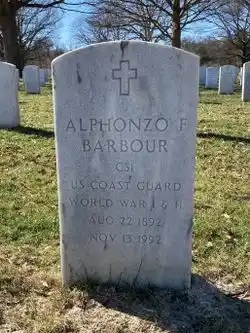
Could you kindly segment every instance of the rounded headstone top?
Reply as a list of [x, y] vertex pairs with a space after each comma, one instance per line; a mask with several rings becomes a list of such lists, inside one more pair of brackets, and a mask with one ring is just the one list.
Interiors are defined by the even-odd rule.
[[[150, 49], [154, 49], [165, 50], [174, 56], [178, 56], [183, 55], [187, 57], [193, 58], [200, 59], [200, 57], [194, 54], [184, 50], [170, 46], [150, 42], [138, 41], [129, 41], [123, 40], [125, 41], [115, 41], [98, 43], [79, 48], [69, 52], [63, 54], [56, 58], [52, 62], [52, 67], [59, 62], [69, 58], [70, 56], [74, 57], [80, 54], [87, 52], [93, 51], [97, 49], [99, 50], [103, 49], [117, 48], [117, 52], [119, 49], [122, 55], [125, 54], [126, 50], [131, 47], [133, 48], [138, 48], [138, 53], [142, 47], [147, 48], [150, 52]], [[135, 53], [137, 50], [135, 49]]]
[[6, 62], [4, 62], [0, 61], [0, 66], [2, 66], [15, 68], [17, 67], [13, 64]]

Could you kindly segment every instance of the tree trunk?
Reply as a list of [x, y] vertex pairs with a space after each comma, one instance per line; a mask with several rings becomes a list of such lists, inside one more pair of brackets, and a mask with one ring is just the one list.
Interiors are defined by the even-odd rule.
[[3, 36], [4, 56], [5, 60], [10, 63], [11, 63], [19, 67], [18, 36], [18, 30], [16, 20], [16, 11], [15, 7], [10, 4], [9, 3], [8, 8], [5, 8], [4, 15], [2, 14], [0, 17], [0, 23]]
[[241, 56], [242, 62], [242, 67], [248, 60], [248, 50], [247, 43], [242, 43], [242, 58]]
[[181, 13], [180, 6], [180, 0], [174, 0], [173, 7], [172, 27], [172, 46], [174, 47], [181, 48], [181, 24], [180, 11]]

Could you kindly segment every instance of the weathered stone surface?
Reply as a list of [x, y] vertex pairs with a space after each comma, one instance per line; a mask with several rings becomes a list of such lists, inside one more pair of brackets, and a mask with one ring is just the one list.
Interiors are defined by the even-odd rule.
[[246, 62], [243, 66], [242, 75], [242, 101], [250, 101], [250, 62]]
[[201, 66], [200, 68], [199, 81], [200, 85], [205, 85], [206, 81], [206, 68], [205, 66]]
[[219, 68], [217, 67], [207, 67], [206, 72], [206, 85], [205, 83], [206, 88], [211, 88], [215, 89], [218, 88], [219, 72]]
[[219, 79], [219, 94], [232, 94], [234, 90], [234, 84], [236, 80], [238, 71], [237, 67], [230, 65], [225, 65], [221, 67], [220, 66]]
[[16, 66], [4, 62], [0, 62], [0, 128], [12, 128], [16, 127], [20, 125], [20, 118], [18, 102], [18, 91], [17, 86], [18, 80]]
[[191, 265], [191, 245], [196, 126], [196, 113], [199, 79], [199, 57], [181, 50], [165, 46], [142, 42], [111, 42], [91, 46], [68, 53], [54, 60], [53, 64], [56, 137], [60, 211], [62, 267], [64, 285], [89, 279], [126, 286], [130, 285], [182, 288], [190, 287]]
[[23, 78], [26, 92], [29, 93], [39, 94], [40, 92], [40, 82], [39, 67], [34, 65], [28, 65], [24, 67], [23, 74]]

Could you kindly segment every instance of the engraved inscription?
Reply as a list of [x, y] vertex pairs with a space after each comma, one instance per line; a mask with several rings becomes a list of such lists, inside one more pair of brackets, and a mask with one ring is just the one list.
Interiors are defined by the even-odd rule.
[[112, 72], [112, 79], [115, 80], [119, 80], [120, 86], [120, 95], [123, 95], [128, 96], [130, 93], [130, 80], [135, 79], [137, 79], [137, 69], [134, 69], [130, 68], [130, 64], [128, 60], [124, 61], [120, 61], [120, 68], [118, 69], [113, 69]]
[[159, 235], [135, 234], [137, 235], [129, 234], [120, 234], [120, 235], [108, 233], [90, 233], [88, 236], [88, 241], [90, 242], [103, 243], [105, 244], [110, 243], [114, 243], [115, 241], [120, 242], [120, 241], [124, 243], [125, 244], [131, 244], [151, 245], [158, 245], [162, 244], [162, 237]]
[[178, 119], [173, 123], [169, 119], [164, 117], [144, 118], [124, 118], [120, 117], [118, 118], [109, 118], [105, 119], [99, 118], [100, 119], [94, 118], [86, 119], [82, 118], [76, 119], [69, 119], [66, 124], [65, 127], [66, 132], [72, 133], [77, 132], [94, 132], [115, 133], [148, 132], [153, 132], [164, 133], [174, 128], [178, 132], [182, 132], [188, 128], [188, 123], [186, 118], [182, 118]]
[[76, 195], [75, 197], [69, 197], [68, 203], [71, 207], [94, 208], [99, 208], [110, 209], [115, 204], [122, 208], [143, 209], [148, 210], [148, 209], [152, 210], [156, 208], [161, 208], [163, 211], [168, 210], [173, 210], [177, 211], [183, 208], [182, 201], [180, 200], [166, 200], [156, 201], [155, 199], [147, 200], [142, 200], [122, 199], [115, 201], [107, 198], [91, 198], [83, 196]]
[[[132, 176], [128, 176], [123, 180], [118, 180], [114, 181], [105, 179], [91, 179], [86, 181], [82, 179], [71, 180], [70, 184], [72, 189], [83, 189], [87, 188], [94, 191], [98, 190], [107, 191], [111, 191], [122, 190], [122, 191], [131, 189], [136, 190], [140, 192], [181, 192], [183, 189], [183, 185], [179, 182], [155, 181], [141, 180], [137, 181], [133, 180]], [[116, 164], [116, 168], [119, 172], [126, 171], [133, 171], [133, 167], [128, 163], [124, 163], [118, 162]]]
[[115, 165], [115, 171], [117, 171], [123, 173], [128, 172], [132, 172], [130, 173], [134, 172], [134, 167], [132, 163], [128, 162], [117, 162]]
[[[86, 119], [82, 118], [76, 119], [69, 119], [65, 127], [66, 132], [73, 134], [77, 134], [81, 139], [81, 151], [88, 154], [95, 153], [122, 153], [128, 155], [128, 153], [168, 153], [169, 142], [166, 138], [166, 133], [171, 130], [181, 135], [185, 134], [189, 128], [188, 122], [186, 118], [180, 118], [172, 122], [167, 118], [161, 116], [157, 116], [152, 118], [131, 118], [125, 119], [120, 117], [118, 118], [98, 119], [94, 118]], [[123, 135], [120, 135], [119, 139], [114, 136], [105, 136], [106, 133], [118, 133], [122, 134], [131, 133], [140, 133], [140, 136], [136, 137], [132, 136], [125, 139]], [[91, 134], [101, 132], [102, 136], [98, 135], [93, 137]], [[149, 132], [149, 136], [144, 136], [144, 132]], [[156, 132], [158, 136], [151, 135]]]
[[94, 214], [90, 216], [89, 220], [89, 224], [92, 225], [105, 225], [109, 226], [117, 224], [122, 226], [124, 227], [131, 226], [152, 227], [164, 227], [164, 221], [158, 218], [148, 217], [140, 217], [124, 216], [120, 216], [116, 217], [108, 215], [109, 216], [100, 216]]
[[155, 152], [164, 153], [168, 152], [168, 144], [165, 139], [161, 140], [145, 140], [135, 139], [131, 141], [129, 140], [121, 140], [117, 141], [111, 140], [98, 140], [93, 143], [88, 139], [82, 139], [82, 152], [104, 152], [111, 153], [109, 152], [130, 153], [135, 153], [146, 152], [151, 153]]

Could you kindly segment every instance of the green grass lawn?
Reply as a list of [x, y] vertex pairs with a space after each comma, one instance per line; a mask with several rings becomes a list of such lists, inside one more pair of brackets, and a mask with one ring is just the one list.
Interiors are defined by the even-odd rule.
[[20, 91], [21, 127], [12, 131], [0, 130], [0, 329], [1, 333], [19, 331], [37, 333], [107, 333], [111, 332], [120, 333], [144, 332], [203, 333], [250, 333], [250, 311], [249, 307], [250, 293], [250, 202], [249, 165], [250, 161], [249, 136], [250, 103], [242, 104], [239, 92], [231, 96], [218, 96], [216, 91], [201, 89], [198, 116], [197, 163], [196, 173], [193, 248], [193, 260], [194, 286], [188, 295], [174, 297], [166, 291], [162, 292], [148, 291], [144, 293], [133, 291], [126, 293], [117, 291], [112, 288], [87, 286], [82, 289], [66, 290], [61, 288], [60, 277], [59, 232], [55, 156], [51, 87], [47, 86], [40, 95], [28, 95]]

